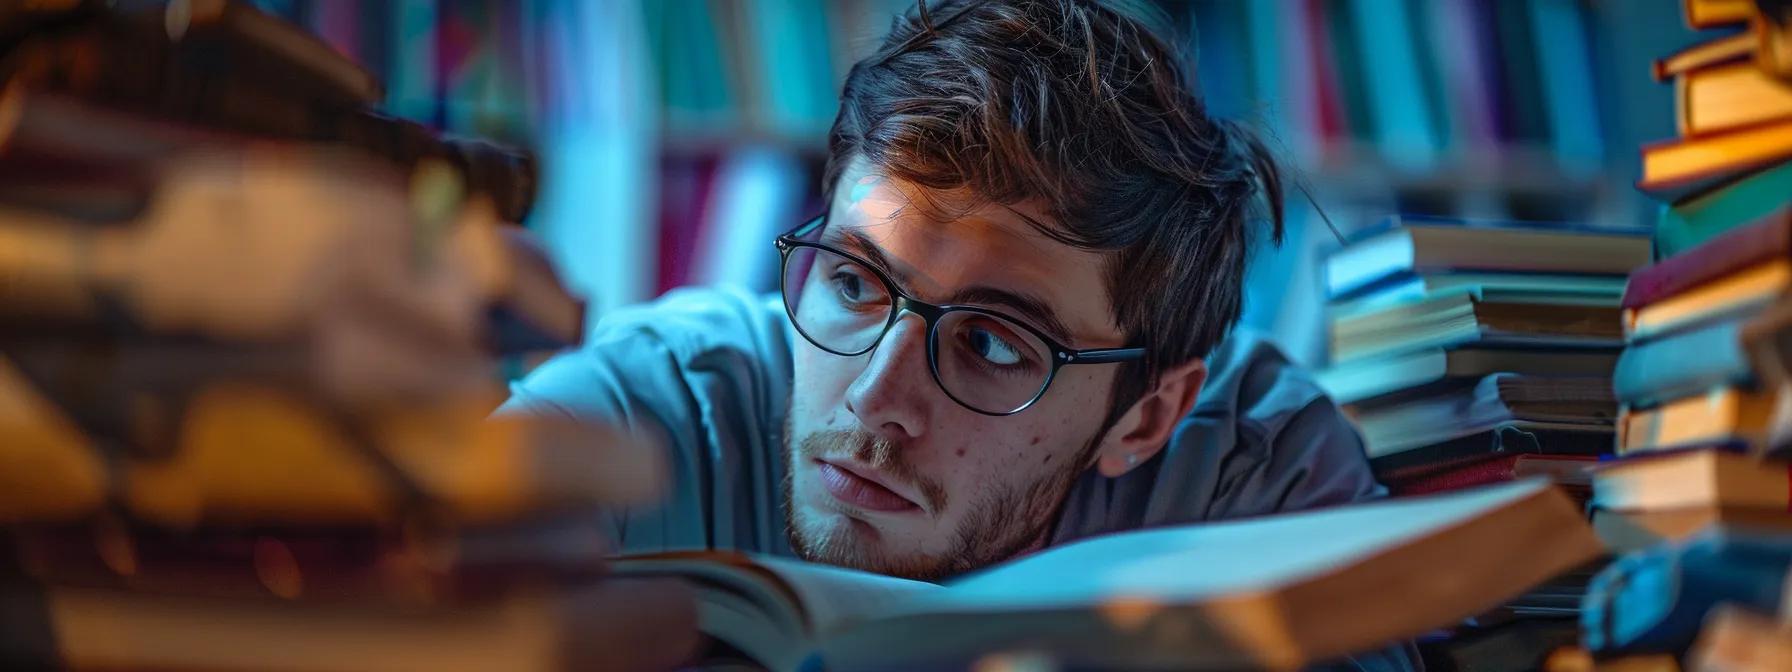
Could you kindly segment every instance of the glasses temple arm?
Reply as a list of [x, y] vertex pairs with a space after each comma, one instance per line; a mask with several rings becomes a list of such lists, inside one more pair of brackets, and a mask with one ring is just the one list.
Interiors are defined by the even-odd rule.
[[1120, 362], [1141, 359], [1145, 354], [1145, 348], [1111, 348], [1109, 349], [1093, 349], [1064, 353], [1064, 364], [1094, 364]]

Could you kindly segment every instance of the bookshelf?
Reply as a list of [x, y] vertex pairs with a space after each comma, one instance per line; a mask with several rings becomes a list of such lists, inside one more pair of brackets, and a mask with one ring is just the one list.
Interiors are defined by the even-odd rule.
[[[854, 61], [874, 47], [894, 14], [911, 6], [906, 0], [629, 0], [611, 2], [440, 0], [346, 3], [323, 0], [259, 0], [256, 4], [306, 25], [386, 79], [389, 110], [451, 132], [489, 136], [539, 147], [549, 168], [541, 208], [529, 224], [545, 237], [575, 284], [594, 298], [598, 311], [649, 298], [669, 287], [713, 277], [738, 278], [769, 289], [771, 279], [733, 268], [701, 269], [697, 259], [736, 263], [703, 250], [704, 240], [748, 240], [751, 234], [708, 234], [719, 222], [760, 222], [766, 240], [787, 222], [767, 219], [819, 208], [819, 177], [839, 84]], [[1672, 133], [1671, 100], [1637, 63], [1698, 38], [1680, 23], [1678, 0], [1162, 0], [1161, 4], [1186, 28], [1204, 98], [1213, 114], [1250, 121], [1263, 129], [1336, 227], [1348, 234], [1393, 213], [1638, 225], [1650, 221], [1656, 208], [1629, 187], [1638, 173], [1634, 146]], [[1310, 271], [1338, 242], [1296, 191], [1287, 246], [1262, 254], [1250, 288], [1245, 325], [1276, 335], [1297, 360], [1318, 364], [1318, 306]], [[713, 179], [722, 165], [753, 167], [722, 172], [745, 183], [728, 187]], [[721, 198], [723, 187], [764, 197]], [[756, 213], [719, 211], [722, 206], [762, 208]], [[687, 179], [693, 170], [715, 173], [706, 180]]]

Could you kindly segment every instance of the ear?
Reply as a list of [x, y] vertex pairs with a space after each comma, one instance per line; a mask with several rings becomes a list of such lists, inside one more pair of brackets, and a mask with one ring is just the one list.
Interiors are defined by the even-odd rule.
[[1101, 474], [1110, 478], [1122, 475], [1153, 457], [1164, 447], [1180, 420], [1186, 416], [1194, 404], [1208, 374], [1204, 360], [1196, 359], [1163, 371], [1156, 385], [1128, 409], [1102, 439], [1096, 453], [1096, 466]]

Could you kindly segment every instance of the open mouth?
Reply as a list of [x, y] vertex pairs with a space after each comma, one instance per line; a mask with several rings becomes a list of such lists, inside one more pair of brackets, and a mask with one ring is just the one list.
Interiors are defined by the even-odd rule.
[[919, 505], [887, 487], [848, 468], [820, 460], [815, 460], [823, 484], [831, 496], [845, 504], [865, 510], [893, 513], [920, 512]]

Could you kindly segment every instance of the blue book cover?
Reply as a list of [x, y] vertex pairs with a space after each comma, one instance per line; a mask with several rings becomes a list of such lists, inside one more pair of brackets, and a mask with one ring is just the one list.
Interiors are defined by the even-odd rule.
[[1384, 159], [1401, 168], [1421, 169], [1429, 166], [1441, 150], [1441, 134], [1434, 119], [1428, 114], [1429, 105], [1415, 39], [1416, 23], [1409, 6], [1400, 0], [1358, 0], [1350, 3], [1352, 27], [1358, 32], [1357, 45], [1362, 48], [1361, 81], [1366, 90], [1364, 110], [1374, 139]]
[[1709, 531], [1680, 544], [1663, 545], [1626, 555], [1599, 572], [1588, 586], [1580, 616], [1585, 647], [1596, 655], [1683, 653], [1696, 641], [1712, 610], [1724, 603], [1767, 613], [1780, 613], [1784, 608], [1788, 565], [1792, 563], [1792, 536]]
[[1514, 229], [1565, 232], [1580, 232], [1619, 235], [1650, 236], [1654, 230], [1652, 226], [1600, 224], [1576, 221], [1559, 221], [1454, 218], [1430, 215], [1394, 214], [1378, 220], [1372, 225], [1350, 232], [1347, 241], [1353, 243], [1393, 229], [1405, 227], [1442, 227], [1488, 229]]
[[1753, 371], [1741, 346], [1739, 333], [1744, 320], [1735, 319], [1645, 343], [1633, 345], [1621, 355], [1614, 373], [1614, 393], [1620, 403], [1638, 407], [1649, 406], [1704, 393], [1719, 386], [1752, 383]]
[[[1345, 247], [1334, 252], [1325, 262], [1326, 293], [1331, 300], [1343, 300], [1365, 295], [1386, 284], [1398, 282], [1426, 271], [1472, 270], [1510, 272], [1544, 272], [1563, 274], [1621, 275], [1649, 263], [1649, 228], [1596, 226], [1584, 223], [1493, 220], [1469, 220], [1396, 215], [1384, 219], [1378, 224], [1352, 233]], [[1489, 247], [1481, 265], [1458, 268], [1419, 268], [1421, 252], [1408, 236], [1397, 232], [1401, 230], [1437, 229], [1514, 230], [1512, 237], [1493, 233], [1485, 236], [1492, 246], [1501, 238], [1511, 242], [1528, 237], [1532, 242], [1511, 248]], [[1558, 268], [1529, 268], [1525, 254], [1534, 254], [1539, 248], [1536, 234], [1578, 234], [1612, 239], [1590, 246], [1586, 264], [1558, 264]]]
[[1543, 88], [1545, 113], [1549, 121], [1551, 143], [1561, 165], [1576, 171], [1598, 170], [1604, 158], [1604, 148], [1586, 26], [1579, 4], [1573, 0], [1533, 0], [1531, 4], [1533, 30], [1539, 57], [1538, 71]]

